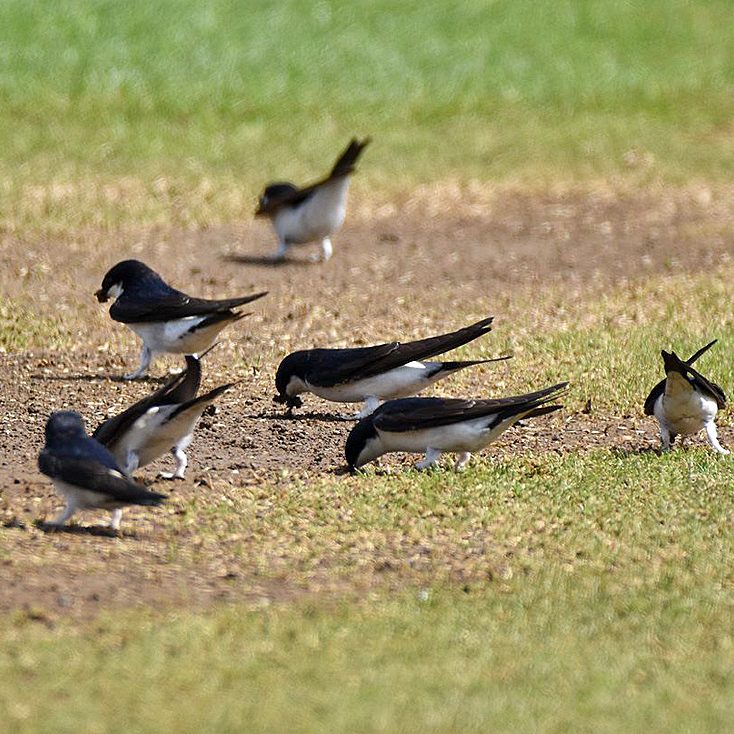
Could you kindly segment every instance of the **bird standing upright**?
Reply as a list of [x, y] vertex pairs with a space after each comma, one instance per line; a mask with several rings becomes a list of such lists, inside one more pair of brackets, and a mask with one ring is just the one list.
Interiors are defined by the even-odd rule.
[[707, 379], [691, 366], [697, 360], [717, 342], [714, 340], [700, 349], [685, 362], [674, 352], [661, 351], [666, 377], [653, 388], [645, 401], [644, 408], [645, 415], [654, 415], [659, 423], [662, 451], [670, 450], [677, 435], [690, 435], [704, 429], [708, 440], [713, 449], [724, 456], [731, 453], [720, 445], [715, 419], [718, 410], [726, 407], [726, 397], [721, 387]]
[[278, 242], [278, 248], [272, 259], [279, 261], [284, 259], [290, 246], [321, 240], [322, 250], [321, 260], [326, 261], [331, 257], [333, 249], [330, 237], [340, 229], [345, 219], [347, 194], [351, 175], [354, 171], [356, 162], [362, 151], [370, 142], [369, 137], [361, 141], [354, 138], [340, 156], [328, 176], [313, 184], [300, 188], [289, 182], [278, 182], [269, 184], [261, 195], [255, 217], [270, 217]]
[[192, 297], [171, 287], [153, 270], [139, 260], [126, 260], [118, 263], [107, 272], [100, 288], [95, 294], [99, 302], [105, 302], [111, 298], [116, 299], [109, 311], [111, 319], [125, 324], [143, 340], [139, 368], [123, 377], [130, 379], [141, 378], [146, 372], [155, 353], [201, 354], [211, 346], [222, 329], [247, 315], [233, 309], [265, 296], [267, 291], [235, 298], [215, 300]]

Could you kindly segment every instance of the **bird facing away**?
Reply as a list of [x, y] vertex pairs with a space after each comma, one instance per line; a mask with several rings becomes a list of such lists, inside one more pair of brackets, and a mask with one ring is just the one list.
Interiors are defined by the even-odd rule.
[[322, 260], [326, 261], [331, 257], [333, 250], [330, 237], [340, 229], [345, 219], [348, 187], [356, 163], [362, 151], [370, 142], [369, 137], [361, 141], [353, 138], [338, 159], [330, 173], [323, 179], [302, 189], [289, 182], [270, 183], [261, 195], [255, 217], [266, 216], [270, 218], [278, 240], [278, 248], [272, 259], [278, 261], [283, 260], [290, 246], [321, 240], [322, 250]]
[[234, 383], [222, 385], [201, 396], [196, 398], [201, 379], [201, 363], [197, 357], [186, 355], [186, 371], [172, 377], [161, 387], [120, 414], [105, 421], [94, 431], [93, 438], [110, 450], [126, 475], [131, 476], [137, 469], [145, 466], [170, 451], [175, 459], [176, 467], [173, 473], [161, 472], [160, 476], [166, 479], [183, 479], [188, 462], [185, 451], [192, 441], [194, 428], [205, 409], [215, 401], [217, 397], [230, 388]]
[[691, 366], [697, 360], [717, 342], [714, 340], [700, 349], [685, 362], [681, 360], [675, 352], [661, 351], [666, 377], [653, 388], [645, 401], [644, 408], [645, 415], [654, 415], [659, 423], [662, 451], [669, 451], [677, 435], [690, 435], [704, 429], [708, 440], [713, 449], [719, 453], [725, 455], [731, 453], [720, 445], [715, 420], [717, 411], [726, 407], [726, 397], [721, 387], [705, 378]]
[[294, 352], [283, 359], [277, 371], [275, 401], [286, 404], [291, 409], [302, 406], [301, 393], [310, 392], [326, 400], [337, 402], [365, 402], [364, 408], [353, 418], [360, 419], [372, 413], [381, 401], [414, 395], [435, 382], [466, 367], [508, 359], [508, 356], [492, 359], [443, 362], [426, 360], [466, 344], [491, 331], [492, 316], [457, 331], [412, 342], [394, 342], [367, 347], [342, 349], [313, 349]]
[[107, 272], [100, 288], [95, 294], [99, 302], [115, 299], [109, 311], [111, 319], [125, 324], [143, 340], [139, 368], [124, 378], [133, 379], [144, 376], [155, 353], [200, 354], [210, 348], [220, 332], [228, 325], [248, 315], [234, 310], [235, 308], [263, 297], [267, 291], [230, 299], [214, 300], [191, 297], [169, 286], [156, 272], [138, 260], [126, 260], [118, 263]]
[[165, 499], [164, 495], [153, 492], [124, 476], [113, 455], [97, 441], [87, 435], [80, 414], [69, 411], [59, 411], [51, 414], [45, 427], [45, 445], [39, 456], [38, 465], [41, 472], [52, 479], [55, 489], [66, 501], [66, 507], [49, 525], [61, 526], [78, 510], [97, 508], [112, 511], [111, 528], [119, 530], [123, 508], [130, 505], [157, 506]]
[[564, 382], [533, 393], [500, 399], [471, 400], [415, 397], [386, 402], [372, 414], [358, 422], [349, 434], [345, 448], [346, 462], [352, 471], [386, 453], [395, 452], [425, 453], [425, 458], [414, 466], [419, 469], [429, 468], [438, 460], [443, 452], [459, 453], [455, 466], [458, 471], [465, 466], [473, 452], [480, 450], [498, 438], [502, 433], [521, 419], [543, 415], [559, 409], [564, 406], [547, 404], [561, 396], [568, 383]]

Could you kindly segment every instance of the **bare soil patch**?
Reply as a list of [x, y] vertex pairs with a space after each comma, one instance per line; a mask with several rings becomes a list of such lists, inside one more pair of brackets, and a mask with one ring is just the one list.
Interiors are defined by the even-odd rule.
[[[322, 570], [309, 575], [310, 583], [295, 585], [284, 572], [259, 574], [246, 561], [257, 550], [224, 543], [208, 552], [195, 552], [195, 530], [171, 529], [167, 521], [197, 501], [205, 511], [216, 507], [222, 491], [251, 492], [262, 486], [281, 488], [341, 472], [343, 443], [351, 424], [334, 418], [345, 406], [331, 406], [313, 397], [291, 418], [272, 402], [274, 372], [280, 358], [293, 349], [321, 345], [365, 344], [397, 338], [414, 338], [459, 327], [470, 317], [495, 313], [516, 294], [561, 283], [570, 298], [593, 298], [616, 283], [663, 273], [693, 272], [729, 261], [733, 247], [731, 197], [704, 189], [623, 196], [608, 194], [568, 194], [542, 197], [506, 192], [485, 198], [439, 193], [427, 203], [410, 200], [368, 216], [354, 216], [335, 240], [335, 255], [328, 264], [313, 264], [306, 258], [317, 247], [295, 248], [292, 261], [275, 267], [261, 257], [275, 248], [271, 231], [259, 223], [212, 227], [204, 231], [86, 231], [68, 235], [2, 233], [0, 291], [9, 299], [61, 324], [66, 346], [58, 350], [41, 344], [21, 354], [0, 355], [2, 379], [0, 386], [0, 539], [0, 611], [24, 609], [31, 617], [90, 616], [107, 607], [201, 605], [224, 599], [277, 599], [342, 583], [328, 575], [329, 553], [324, 553]], [[81, 516], [82, 528], [48, 535], [33, 522], [52, 515], [61, 504], [35, 466], [48, 413], [70, 407], [84, 414], [90, 426], [145, 394], [175, 361], [163, 358], [154, 364], [151, 380], [130, 384], [114, 379], [135, 365], [137, 343], [92, 297], [109, 265], [126, 257], [139, 257], [187, 292], [213, 296], [268, 289], [270, 296], [252, 305], [253, 316], [206, 360], [205, 386], [238, 378], [244, 381], [222, 399], [216, 414], [204, 416], [189, 453], [190, 467], [186, 482], [160, 485], [173, 494], [168, 507], [158, 512], [128, 511], [122, 539], [84, 528], [102, 519], [98, 514]], [[582, 413], [581, 406], [571, 406], [563, 415], [529, 424], [501, 440], [489, 453], [571, 451], [607, 446], [628, 453], [657, 448], [655, 426], [640, 415], [614, 416]], [[470, 394], [491, 394], [500, 383], [503, 368], [464, 375], [458, 386]], [[375, 554], [374, 567], [397, 568], [400, 561]], [[151, 482], [165, 462], [158, 462], [140, 476]], [[264, 565], [278, 569], [277, 559], [268, 558]], [[388, 466], [407, 463], [399, 458], [386, 462]], [[722, 441], [733, 442], [725, 427]]]

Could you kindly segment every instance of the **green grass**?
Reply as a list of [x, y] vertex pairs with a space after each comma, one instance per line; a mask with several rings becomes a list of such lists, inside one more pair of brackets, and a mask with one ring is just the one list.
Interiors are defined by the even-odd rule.
[[[373, 134], [376, 143], [366, 156], [358, 186], [384, 194], [436, 179], [518, 182], [534, 186], [600, 179], [639, 184], [660, 179], [678, 184], [695, 177], [728, 182], [732, 173], [733, 59], [727, 0], [651, 0], [642, 6], [630, 2], [502, 0], [490, 3], [401, 2], [250, 2], [168, 0], [158, 3], [8, 1], [0, 6], [0, 213], [6, 221], [34, 221], [38, 207], [59, 208], [58, 216], [74, 221], [110, 224], [121, 218], [157, 219], [183, 207], [195, 222], [242, 216], [261, 184], [275, 176], [303, 180], [320, 174], [351, 134]], [[112, 209], [106, 216], [81, 209]]]
[[[623, 456], [610, 452], [537, 459], [518, 457], [473, 468], [461, 476], [438, 473], [328, 481], [290, 488], [279, 511], [258, 520], [242, 496], [221, 520], [254, 533], [251, 552], [270, 558], [273, 530], [280, 539], [281, 556], [291, 575], [305, 572], [308, 558], [326, 557], [354, 578], [393, 574], [396, 593], [368, 592], [347, 601], [327, 597], [261, 609], [237, 607], [199, 615], [189, 612], [105, 616], [80, 629], [65, 624], [52, 632], [21, 615], [3, 625], [0, 700], [4, 723], [12, 732], [153, 731], [392, 732], [636, 731], [697, 732], [727, 731], [734, 711], [734, 626], [731, 464], [701, 449], [660, 457], [650, 454]], [[452, 545], [453, 573], [443, 568]]]
[[[174, 568], [226, 568], [238, 573], [232, 584], [285, 585], [295, 597], [263, 606], [255, 602], [197, 612], [188, 609], [107, 613], [88, 622], [63, 621], [51, 610], [54, 627], [47, 629], [48, 611], [32, 607], [7, 619], [0, 632], [0, 714], [11, 732], [241, 731], [350, 732], [629, 732], [726, 732], [734, 712], [734, 463], [713, 453], [702, 440], [664, 456], [648, 451], [601, 449], [563, 453], [481, 452], [464, 473], [399, 471], [389, 476], [371, 469], [357, 477], [325, 477], [241, 486], [221, 478], [191, 499], [174, 493], [153, 556]], [[522, 347], [505, 389], [522, 380], [571, 378], [575, 384], [567, 402], [576, 411], [591, 394], [600, 420], [622, 421], [620, 414], [639, 416], [642, 399], [660, 371], [658, 348], [672, 343], [686, 356], [710, 336], [723, 339], [705, 358], [705, 371], [730, 391], [734, 373], [724, 345], [734, 338], [727, 309], [728, 267], [713, 274], [653, 278], [643, 285], [621, 286], [595, 300], [566, 297], [562, 311], [551, 289], [527, 304], [514, 294], [513, 331], [505, 347]], [[56, 553], [44, 539], [29, 562], [29, 572], [53, 575]], [[0, 556], [18, 564], [11, 531], [0, 536]], [[102, 556], [90, 564], [95, 574], [105, 567]]]
[[[607, 450], [498, 457], [490, 448], [460, 476], [447, 471], [289, 481], [254, 487], [215, 484], [194, 503], [173, 492], [161, 535], [146, 551], [169, 567], [211, 569], [222, 560], [251, 577], [313, 591], [273, 605], [108, 613], [97, 619], [40, 624], [33, 608], [4, 619], [0, 629], [0, 720], [6, 732], [155, 732], [162, 731], [539, 732], [729, 731], [734, 713], [734, 463], [698, 445], [666, 455]], [[379, 199], [436, 179], [542, 188], [558, 185], [728, 184], [732, 176], [733, 63], [728, 0], [651, 0], [642, 4], [606, 1], [372, 2], [25, 2], [0, 3], [0, 231], [11, 238], [34, 229], [53, 232], [136, 223], [193, 227], [248, 217], [259, 186], [273, 176], [305, 180], [321, 172], [352, 133], [375, 136], [355, 184], [364, 199]], [[565, 291], [498, 296], [492, 350], [512, 349], [517, 357], [502, 390], [525, 390], [528, 382], [572, 380], [569, 406], [577, 410], [590, 395], [602, 420], [638, 410], [661, 368], [658, 349], [672, 345], [686, 356], [711, 337], [723, 341], [702, 360], [702, 370], [731, 391], [734, 367], [724, 346], [733, 340], [730, 267], [709, 275], [659, 277], [597, 297]], [[84, 305], [42, 318], [32, 307], [39, 289], [30, 284], [22, 302], [0, 299], [0, 352], [77, 347], [86, 333]], [[76, 538], [34, 538], [35, 552], [19, 558], [14, 528], [0, 532], [0, 558], [53, 580], [54, 564]], [[106, 544], [90, 565], [100, 569], [124, 540], [83, 538], [84, 544]]]

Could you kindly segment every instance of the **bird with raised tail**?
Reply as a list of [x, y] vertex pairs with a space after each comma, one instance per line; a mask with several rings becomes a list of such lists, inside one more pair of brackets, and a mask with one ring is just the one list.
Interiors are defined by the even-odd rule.
[[646, 415], [654, 415], [659, 425], [661, 441], [663, 451], [669, 451], [677, 435], [686, 436], [705, 430], [708, 441], [714, 450], [723, 455], [731, 453], [720, 445], [715, 420], [718, 410], [726, 407], [726, 397], [721, 387], [707, 379], [691, 366], [695, 362], [717, 342], [714, 340], [700, 349], [686, 361], [681, 360], [675, 352], [661, 351], [666, 377], [653, 388], [644, 403], [644, 411]]
[[442, 362], [429, 359], [468, 343], [491, 331], [493, 316], [456, 331], [420, 340], [402, 343], [397, 341], [368, 347], [337, 349], [311, 349], [294, 352], [283, 359], [276, 373], [276, 402], [283, 403], [291, 410], [302, 405], [301, 393], [312, 393], [326, 400], [336, 402], [364, 402], [364, 408], [352, 418], [360, 419], [372, 413], [382, 401], [415, 395], [433, 383], [468, 367], [509, 359], [507, 355], [500, 358]]
[[125, 260], [112, 267], [104, 277], [101, 287], [95, 294], [99, 302], [116, 299], [108, 311], [112, 319], [126, 325], [143, 340], [139, 369], [125, 375], [125, 379], [134, 379], [145, 375], [154, 355], [158, 353], [168, 353], [190, 355], [201, 354], [211, 347], [219, 334], [224, 328], [248, 315], [233, 309], [265, 296], [267, 291], [239, 297], [217, 300], [192, 297], [168, 285], [159, 274], [138, 260]]
[[521, 419], [544, 415], [560, 409], [563, 405], [549, 404], [561, 396], [569, 383], [564, 382], [533, 393], [498, 399], [467, 400], [446, 398], [416, 397], [386, 402], [369, 416], [359, 421], [349, 434], [345, 447], [345, 457], [350, 470], [354, 471], [384, 454], [394, 452], [424, 453], [425, 457], [414, 466], [419, 469], [425, 469], [436, 463], [444, 452], [458, 453], [455, 470], [461, 470], [470, 459], [471, 453], [483, 449]]
[[131, 505], [156, 506], [165, 500], [165, 496], [151, 491], [125, 476], [111, 453], [97, 441], [87, 435], [82, 418], [77, 412], [59, 411], [51, 414], [45, 428], [45, 445], [38, 458], [39, 471], [50, 477], [58, 494], [67, 500], [65, 509], [47, 525], [62, 526], [79, 510], [92, 509], [102, 509], [112, 511], [111, 528], [119, 530], [123, 508]]
[[340, 156], [329, 174], [323, 179], [306, 187], [300, 188], [289, 182], [278, 182], [269, 184], [261, 195], [255, 217], [269, 217], [278, 240], [278, 248], [272, 259], [276, 261], [284, 260], [290, 246], [320, 241], [322, 250], [321, 259], [325, 262], [331, 257], [333, 249], [330, 237], [342, 227], [346, 213], [347, 194], [351, 176], [355, 170], [355, 165], [363, 150], [370, 142], [369, 138], [360, 141], [354, 137]]
[[201, 364], [197, 357], [186, 355], [186, 370], [172, 377], [161, 387], [120, 414], [105, 421], [95, 430], [93, 437], [111, 451], [126, 475], [131, 476], [136, 470], [149, 464], [170, 451], [176, 462], [175, 472], [161, 472], [160, 476], [165, 479], [184, 479], [188, 459], [185, 452], [192, 440], [195, 427], [205, 410], [224, 392], [232, 387], [234, 383], [222, 385], [196, 398], [201, 379]]

